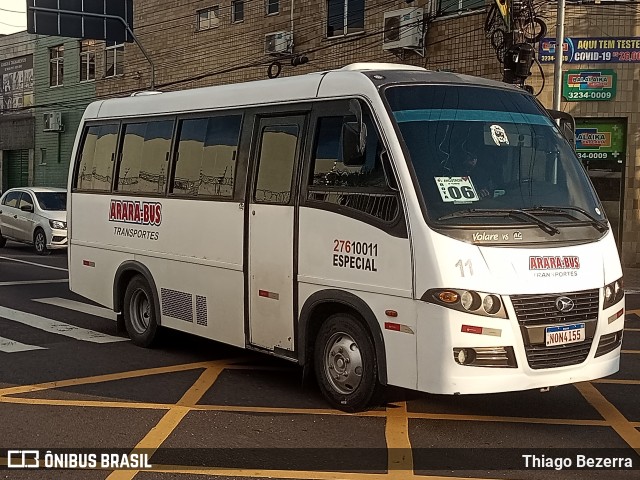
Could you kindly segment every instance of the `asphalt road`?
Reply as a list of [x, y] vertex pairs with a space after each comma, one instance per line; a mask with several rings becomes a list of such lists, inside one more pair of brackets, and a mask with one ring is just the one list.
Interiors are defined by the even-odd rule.
[[[627, 294], [627, 316], [620, 372], [609, 378], [551, 389], [547, 394], [536, 391], [455, 397], [423, 394], [391, 388], [386, 406], [365, 413], [351, 415], [329, 409], [312, 381], [303, 382], [302, 371], [290, 363], [175, 332], [166, 332], [158, 349], [138, 349], [117, 331], [113, 313], [69, 292], [64, 251], [40, 258], [28, 247], [10, 243], [0, 254], [0, 478], [130, 479], [259, 478], [374, 480], [384, 479], [471, 478], [552, 479], [637, 478], [640, 463], [640, 419], [640, 316], [640, 294]], [[591, 457], [630, 458], [636, 471], [625, 468], [606, 471], [586, 464]], [[10, 459], [13, 465], [21, 463], [24, 450], [38, 450], [40, 469], [1, 469]], [[146, 458], [131, 456], [132, 452], [145, 456], [152, 469], [132, 463]], [[526, 469], [525, 459], [536, 465], [551, 465], [545, 469]], [[25, 452], [24, 464], [33, 464], [35, 453]], [[584, 469], [565, 468], [569, 459], [574, 467], [584, 463]], [[44, 470], [49, 463], [59, 467], [89, 466]]]

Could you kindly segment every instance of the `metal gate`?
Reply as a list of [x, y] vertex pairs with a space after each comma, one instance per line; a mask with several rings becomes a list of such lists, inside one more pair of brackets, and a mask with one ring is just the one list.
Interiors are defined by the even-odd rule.
[[7, 176], [7, 188], [23, 187], [28, 185], [29, 163], [29, 150], [14, 150], [12, 151], [5, 151], [5, 161], [7, 164], [6, 170]]

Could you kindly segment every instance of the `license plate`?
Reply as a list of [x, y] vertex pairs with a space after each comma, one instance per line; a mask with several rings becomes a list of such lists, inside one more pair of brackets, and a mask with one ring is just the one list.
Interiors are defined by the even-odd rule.
[[546, 346], [552, 346], [561, 345], [580, 342], [585, 340], [585, 326], [584, 322], [579, 324], [575, 324], [558, 326], [546, 327], [545, 331], [546, 337]]

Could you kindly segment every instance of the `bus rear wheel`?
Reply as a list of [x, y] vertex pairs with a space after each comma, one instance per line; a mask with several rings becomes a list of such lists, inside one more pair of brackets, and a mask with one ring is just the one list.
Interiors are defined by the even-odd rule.
[[324, 396], [334, 408], [349, 412], [362, 411], [375, 402], [382, 387], [379, 383], [375, 350], [371, 337], [365, 327], [352, 315], [344, 313], [331, 315], [321, 326], [316, 339], [314, 353], [314, 362], [315, 372], [318, 384]]
[[155, 341], [158, 325], [156, 317], [154, 295], [152, 290], [145, 278], [140, 275], [136, 275], [128, 284], [125, 292], [123, 309], [125, 326], [129, 336], [133, 343], [139, 346], [146, 347], [150, 347]]

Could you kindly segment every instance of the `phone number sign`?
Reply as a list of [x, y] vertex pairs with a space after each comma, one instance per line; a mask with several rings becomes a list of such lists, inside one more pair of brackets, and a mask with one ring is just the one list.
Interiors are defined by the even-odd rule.
[[[568, 63], [640, 63], [640, 37], [566, 37], [563, 43], [563, 62]], [[555, 61], [556, 42], [555, 38], [545, 38], [540, 41], [539, 48], [539, 59], [541, 63], [551, 63]]]
[[615, 99], [616, 91], [617, 76], [615, 70], [608, 70], [601, 69], [597, 70], [570, 70], [564, 74], [563, 91], [563, 97], [568, 101], [605, 101]]

